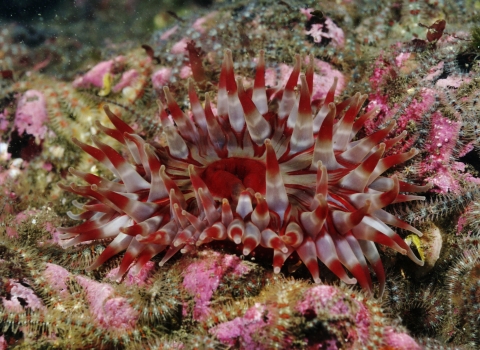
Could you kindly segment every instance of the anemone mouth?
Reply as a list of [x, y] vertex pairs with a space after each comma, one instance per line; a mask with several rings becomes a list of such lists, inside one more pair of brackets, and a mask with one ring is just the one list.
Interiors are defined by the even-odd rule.
[[250, 158], [232, 157], [233, 158], [222, 159], [214, 162], [206, 166], [201, 175], [202, 180], [204, 181], [214, 198], [220, 200], [225, 198], [233, 202], [237, 202], [241, 192], [245, 190], [250, 189], [263, 195], [266, 193], [266, 166], [262, 161]]

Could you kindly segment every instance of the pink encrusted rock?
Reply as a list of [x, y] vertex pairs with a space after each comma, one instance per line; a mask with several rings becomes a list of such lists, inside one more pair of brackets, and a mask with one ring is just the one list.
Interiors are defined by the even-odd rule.
[[132, 308], [126, 298], [122, 297], [115, 297], [114, 290], [112, 286], [108, 284], [96, 282], [83, 276], [76, 276], [76, 281], [82, 286], [86, 293], [89, 304], [89, 308], [92, 315], [101, 327], [108, 329], [119, 331], [126, 331], [134, 329], [139, 316], [138, 312]]
[[131, 86], [139, 76], [139, 75], [137, 71], [138, 70], [132, 69], [123, 73], [121, 77], [119, 82], [112, 88], [113, 92], [117, 93], [119, 92], [126, 87]]
[[106, 61], [101, 62], [96, 65], [85, 74], [75, 79], [72, 85], [76, 88], [85, 88], [96, 87], [100, 88], [103, 87], [103, 83], [104, 75], [108, 73], [113, 73], [114, 67], [117, 65], [123, 65], [125, 60], [124, 56], [119, 56], [114, 59]]
[[2, 112], [0, 112], [0, 131], [5, 131], [7, 128], [9, 123], [7, 119], [8, 117], [8, 110], [6, 109]]
[[395, 58], [395, 62], [397, 66], [398, 67], [402, 67], [405, 62], [411, 57], [411, 53], [407, 52], [403, 53], [401, 53], [396, 57]]
[[[457, 222], [457, 235], [460, 235], [464, 229], [469, 223], [467, 218], [466, 216], [470, 210], [471, 208], [469, 207], [459, 218]], [[471, 231], [470, 230], [468, 234], [470, 234]]]
[[425, 80], [429, 81], [433, 81], [433, 80], [438, 78], [443, 73], [444, 69], [444, 62], [442, 61], [433, 67], [429, 70], [429, 74], [425, 77]]
[[453, 87], [454, 88], [459, 88], [462, 84], [471, 82], [471, 78], [465, 78], [461, 76], [449, 76], [448, 78], [444, 79], [440, 79], [434, 84], [438, 87], [449, 88]]
[[[352, 318], [356, 321], [353, 324], [347, 323], [349, 327], [346, 330], [345, 341], [357, 346], [366, 345], [369, 337], [370, 316], [366, 307], [360, 302], [356, 300], [348, 298], [347, 295], [343, 298], [338, 298], [339, 295], [345, 294], [344, 292], [333, 286], [321, 285], [309, 289], [304, 293], [303, 300], [297, 304], [296, 309], [304, 315], [309, 314], [313, 311], [317, 315], [328, 314], [334, 319], [342, 316]], [[332, 298], [337, 301], [332, 302]]]
[[190, 39], [186, 38], [182, 38], [182, 39], [173, 45], [170, 51], [173, 54], [182, 54], [187, 53], [187, 48], [186, 50], [187, 44]]
[[24, 311], [24, 308], [20, 302], [18, 298], [20, 298], [25, 302], [27, 306], [33, 310], [45, 310], [45, 306], [39, 297], [35, 295], [34, 291], [28, 288], [23, 285], [12, 279], [8, 279], [9, 287], [10, 299], [4, 298], [6, 297], [1, 297], [2, 302], [5, 309], [10, 312], [14, 312], [19, 313]]
[[12, 238], [17, 238], [18, 236], [18, 232], [12, 227], [7, 227], [6, 229], [7, 237]]
[[181, 79], [186, 79], [193, 76], [191, 67], [186, 65], [181, 68], [180, 71], [179, 75]]
[[43, 275], [51, 287], [53, 289], [59, 293], [63, 298], [69, 295], [68, 288], [66, 282], [70, 275], [70, 274], [67, 270], [60, 266], [55, 264], [47, 263], [45, 271], [44, 270]]
[[[36, 220], [35, 215], [38, 213], [34, 210], [26, 210], [16, 214], [15, 218], [13, 222], [13, 225], [7, 227], [7, 236], [11, 238], [15, 238], [18, 237], [18, 233], [16, 229], [18, 227], [15, 225], [20, 225], [29, 220], [32, 224], [36, 224]], [[1, 179], [1, 175], [0, 178], [0, 183], [2, 183]]]
[[222, 268], [214, 261], [203, 260], [203, 261], [196, 262], [187, 267], [184, 277], [183, 286], [194, 298], [195, 304], [193, 312], [193, 316], [195, 320], [202, 320], [209, 314], [210, 310], [209, 306], [211, 297], [212, 297], [214, 292], [218, 287], [222, 273]]
[[238, 276], [244, 275], [250, 271], [250, 267], [244, 264], [243, 261], [236, 256], [230, 255], [222, 255], [219, 253], [211, 251], [200, 252], [201, 259], [190, 264], [185, 270], [184, 275], [183, 286], [194, 298], [195, 305], [193, 312], [193, 318], [200, 321], [205, 319], [210, 314], [210, 301], [214, 293], [217, 289], [222, 278], [227, 271], [231, 274]]
[[8, 346], [8, 345], [4, 337], [4, 335], [0, 336], [0, 350], [6, 350]]
[[390, 327], [386, 327], [384, 338], [386, 345], [387, 346], [394, 349], [417, 350], [423, 349], [415, 341], [415, 340], [405, 333], [398, 333], [394, 332]]
[[251, 267], [250, 267], [243, 263], [243, 262], [238, 256], [234, 255], [230, 255], [226, 254], [223, 258], [221, 262], [222, 267], [224, 271], [229, 271], [230, 273], [235, 275], [239, 277], [248, 273], [251, 271]]
[[[397, 120], [397, 133], [404, 131], [413, 122], [420, 122], [435, 101], [435, 92], [430, 89], [423, 89], [421, 92], [419, 97], [412, 100], [408, 106], [406, 107]], [[388, 123], [399, 107], [396, 103], [393, 108], [388, 108], [388, 97], [383, 95], [382, 95], [380, 87], [377, 91], [369, 95], [369, 104], [367, 107], [367, 112], [374, 108], [378, 108], [379, 110], [378, 117], [365, 123], [365, 131], [370, 134], [376, 131], [382, 125]], [[370, 80], [373, 86], [379, 86], [381, 78], [376, 76], [376, 74], [388, 74], [380, 68], [376, 68], [373, 75]], [[409, 142], [402, 142], [400, 149], [397, 149], [398, 152], [405, 152], [410, 150], [414, 139]]]
[[214, 11], [204, 16], [199, 18], [193, 23], [192, 28], [202, 34], [205, 34], [206, 31], [205, 26], [206, 23], [211, 20], [217, 15], [218, 11]]
[[166, 31], [160, 36], [160, 40], [168, 40], [170, 36], [174, 34], [178, 29], [178, 25], [176, 25], [170, 29]]
[[43, 139], [47, 131], [47, 126], [45, 125], [48, 120], [48, 116], [45, 97], [40, 91], [34, 90], [28, 90], [23, 94], [18, 103], [15, 118], [14, 124], [20, 135], [24, 132], [34, 136], [38, 139]]
[[209, 332], [215, 336], [224, 344], [230, 346], [240, 345], [241, 349], [252, 350], [256, 350], [269, 349], [268, 344], [262, 344], [254, 339], [254, 336], [260, 334], [265, 327], [269, 326], [268, 319], [264, 317], [268, 310], [267, 306], [256, 302], [255, 305], [249, 309], [247, 311], [243, 317], [238, 317], [230, 321], [222, 323], [210, 329]]
[[456, 192], [459, 190], [459, 185], [452, 175], [450, 167], [450, 160], [461, 127], [461, 123], [452, 121], [442, 116], [439, 112], [435, 112], [431, 117], [431, 122], [432, 128], [425, 147], [426, 151], [429, 156], [423, 164], [423, 169], [425, 173], [434, 173], [434, 175], [428, 178], [428, 181], [434, 184], [444, 193], [451, 191]]
[[[148, 278], [155, 267], [155, 263], [149, 260], [142, 268], [138, 273], [139, 274], [135, 274], [130, 270], [128, 271], [123, 280], [122, 283], [127, 286], [144, 286], [147, 282]], [[120, 267], [116, 267], [109, 272], [106, 276], [107, 279], [114, 281], [118, 273]]]
[[[311, 36], [315, 43], [320, 43], [326, 39], [331, 40], [330, 44], [335, 47], [343, 48], [345, 44], [345, 36], [343, 30], [336, 25], [329, 16], [325, 18], [323, 23], [316, 23], [311, 25], [311, 29], [309, 31], [305, 31], [305, 34]], [[300, 12], [306, 16], [307, 20], [310, 20], [312, 16], [311, 12], [316, 11], [312, 8], [308, 8], [304, 9], [300, 9]]]
[[169, 82], [171, 75], [171, 68], [167, 68], [165, 67], [158, 70], [154, 73], [152, 74], [151, 78], [153, 87], [158, 90], [160, 90]]
[[322, 43], [322, 41], [331, 40], [328, 44], [334, 47], [343, 48], [345, 44], [345, 36], [343, 30], [336, 25], [331, 19], [332, 18], [327, 17], [324, 24], [313, 24], [310, 30], [305, 32], [305, 34], [311, 36], [315, 43]]

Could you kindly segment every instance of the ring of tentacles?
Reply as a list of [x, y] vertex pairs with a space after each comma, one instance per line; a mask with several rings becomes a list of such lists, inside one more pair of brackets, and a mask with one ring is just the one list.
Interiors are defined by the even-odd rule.
[[366, 98], [358, 93], [338, 104], [334, 103], [336, 80], [323, 101], [312, 101], [314, 67], [312, 56], [305, 73], [301, 73], [301, 60], [297, 54], [294, 68], [284, 88], [272, 92], [265, 85], [265, 64], [263, 52], [259, 55], [253, 88], [245, 89], [240, 79], [235, 80], [231, 51], [226, 49], [220, 74], [215, 116], [208, 93], [202, 108], [193, 81], [189, 81], [190, 117], [179, 108], [168, 88], [164, 88], [167, 109], [160, 103], [160, 117], [167, 146], [146, 142], [106, 107], [105, 111], [115, 128], [108, 128], [97, 122], [98, 128], [124, 145], [129, 154], [127, 159], [110, 146], [93, 137], [94, 147], [74, 139], [76, 144], [109, 169], [116, 176], [113, 181], [70, 168], [71, 173], [87, 182], [87, 186], [61, 185], [63, 189], [88, 198], [85, 204], [73, 203], [84, 212], [69, 215], [84, 222], [74, 227], [60, 228], [66, 247], [87, 241], [111, 239], [110, 243], [90, 268], [96, 268], [115, 255], [125, 251], [118, 273], [119, 278], [130, 269], [135, 273], [154, 256], [164, 251], [161, 266], [179, 251], [185, 253], [214, 240], [229, 240], [242, 247], [244, 255], [248, 255], [259, 246], [273, 249], [273, 268], [277, 274], [288, 257], [295, 252], [310, 272], [315, 282], [320, 282], [318, 259], [345, 283], [358, 283], [369, 292], [373, 289], [369, 265], [379, 281], [379, 293], [384, 292], [385, 274], [375, 242], [407, 255], [418, 265], [423, 265], [411, 249], [391, 227], [404, 229], [422, 235], [419, 231], [383, 209], [388, 204], [423, 199], [423, 197], [401, 193], [425, 191], [428, 187], [415, 185], [382, 175], [386, 170], [415, 156], [416, 150], [384, 157], [384, 153], [405, 137], [406, 133], [385, 139], [395, 126], [394, 122], [364, 138], [356, 139], [356, 135], [366, 121], [375, 114], [375, 110], [358, 115]]

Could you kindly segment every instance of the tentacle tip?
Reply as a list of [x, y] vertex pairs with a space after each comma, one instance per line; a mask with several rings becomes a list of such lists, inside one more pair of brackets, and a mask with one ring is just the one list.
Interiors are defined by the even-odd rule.
[[321, 279], [318, 277], [314, 278], [313, 277], [314, 283], [319, 284], [321, 283]]
[[281, 249], [282, 253], [287, 254], [288, 253], [288, 249], [289, 248], [285, 247]]
[[251, 253], [251, 249], [247, 248], [244, 248], [242, 254], [243, 252], [243, 255], [247, 256]]
[[273, 268], [273, 270], [275, 274], [279, 274], [281, 270], [281, 268], [277, 266]]
[[234, 239], [234, 243], [239, 244], [241, 243], [241, 238], [239, 237], [235, 237]]

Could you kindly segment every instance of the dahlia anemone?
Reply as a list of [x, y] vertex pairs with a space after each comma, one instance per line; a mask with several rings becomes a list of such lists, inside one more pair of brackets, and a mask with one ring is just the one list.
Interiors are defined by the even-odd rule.
[[400, 228], [421, 235], [418, 230], [384, 210], [386, 205], [425, 198], [399, 192], [424, 192], [428, 187], [401, 182], [395, 175], [389, 178], [381, 176], [386, 170], [415, 156], [416, 150], [381, 158], [384, 153], [405, 137], [406, 133], [384, 141], [394, 127], [394, 122], [366, 137], [356, 140], [355, 135], [376, 111], [370, 111], [356, 118], [367, 96], [357, 94], [338, 104], [334, 103], [336, 80], [323, 101], [312, 101], [313, 61], [311, 57], [305, 74], [301, 74], [301, 60], [297, 54], [291, 75], [284, 89], [267, 93], [264, 77], [265, 65], [263, 51], [259, 56], [253, 88], [245, 90], [240, 79], [235, 80], [231, 51], [226, 50], [221, 70], [216, 107], [218, 116], [214, 115], [209, 95], [205, 95], [205, 107], [200, 104], [193, 81], [189, 81], [188, 88], [192, 119], [178, 107], [167, 86], [164, 90], [167, 109], [159, 101], [161, 121], [167, 146], [146, 142], [105, 106], [105, 112], [115, 127], [110, 129], [97, 122], [98, 129], [125, 145], [130, 157], [130, 161], [96, 137], [91, 137], [96, 147], [74, 140], [77, 145], [112, 171], [117, 179], [112, 181], [70, 168], [71, 173], [87, 182], [88, 186], [60, 185], [63, 189], [88, 198], [85, 204], [73, 203], [84, 212], [77, 215], [69, 213], [72, 218], [85, 221], [78, 226], [60, 229], [66, 247], [93, 240], [113, 239], [90, 268], [96, 268], [112, 257], [126, 250], [118, 272], [119, 279], [131, 267], [133, 274], [155, 255], [166, 252], [159, 264], [163, 266], [177, 251], [185, 253], [214, 240], [228, 240], [242, 246], [244, 255], [250, 255], [258, 246], [273, 249], [273, 269], [277, 274], [288, 257], [295, 252], [309, 270], [315, 282], [320, 282], [318, 258], [345, 283], [358, 283], [371, 293], [372, 283], [367, 260], [377, 277], [382, 295], [385, 281], [384, 269], [374, 241], [407, 255], [418, 265], [423, 265], [410, 248], [389, 226]]

